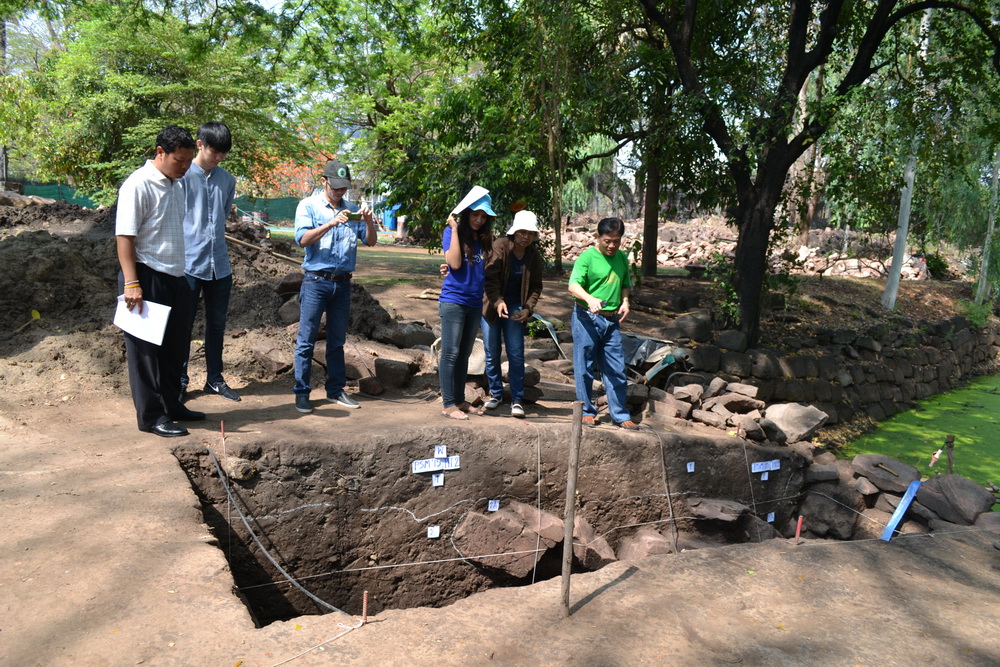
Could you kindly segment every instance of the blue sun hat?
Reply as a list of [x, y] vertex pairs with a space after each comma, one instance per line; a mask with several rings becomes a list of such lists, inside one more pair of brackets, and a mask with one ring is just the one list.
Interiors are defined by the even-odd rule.
[[496, 213], [492, 210], [492, 200], [489, 194], [485, 194], [467, 207], [471, 211], [481, 210], [491, 217], [496, 217]]

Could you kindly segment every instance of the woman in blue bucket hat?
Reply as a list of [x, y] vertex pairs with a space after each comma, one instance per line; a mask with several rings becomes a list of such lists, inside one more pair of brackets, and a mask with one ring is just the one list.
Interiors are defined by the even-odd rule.
[[468, 372], [468, 363], [480, 325], [485, 279], [485, 266], [490, 256], [493, 244], [492, 224], [495, 217], [490, 196], [486, 190], [477, 186], [463, 200], [448, 218], [448, 224], [443, 233], [442, 246], [448, 267], [439, 298], [439, 312], [441, 319], [441, 346], [439, 364], [439, 379], [443, 404], [442, 417], [466, 421], [473, 408], [464, 398]]

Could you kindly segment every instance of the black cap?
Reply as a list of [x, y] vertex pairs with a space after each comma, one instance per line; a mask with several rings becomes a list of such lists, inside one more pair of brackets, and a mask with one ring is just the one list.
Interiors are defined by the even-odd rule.
[[332, 188], [339, 189], [351, 186], [351, 178], [349, 168], [345, 163], [335, 160], [331, 160], [326, 164], [323, 175]]

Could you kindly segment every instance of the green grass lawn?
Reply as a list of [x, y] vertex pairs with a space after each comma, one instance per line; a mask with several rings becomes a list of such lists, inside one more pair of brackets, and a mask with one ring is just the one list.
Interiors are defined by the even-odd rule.
[[917, 409], [898, 414], [879, 425], [876, 431], [861, 438], [844, 449], [849, 456], [866, 453], [874, 453], [892, 456], [918, 469], [924, 477], [947, 472], [946, 453], [942, 452], [941, 459], [933, 468], [929, 466], [932, 454], [938, 449], [943, 449], [946, 435], [955, 435], [954, 459], [955, 465], [954, 472], [982, 484], [988, 481], [1000, 484], [1000, 376], [990, 376], [977, 379], [964, 388], [943, 394], [921, 402]]

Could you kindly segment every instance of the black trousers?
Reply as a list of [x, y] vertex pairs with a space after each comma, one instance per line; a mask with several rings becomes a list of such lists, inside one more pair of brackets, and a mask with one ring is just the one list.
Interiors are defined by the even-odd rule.
[[[189, 319], [192, 294], [184, 276], [173, 276], [154, 270], [138, 262], [136, 268], [144, 299], [171, 307], [162, 344], [158, 346], [126, 333], [125, 337], [129, 380], [139, 429], [146, 432], [155, 426], [172, 420], [172, 416], [180, 412], [181, 377], [190, 342]], [[119, 272], [119, 294], [124, 292], [124, 276]]]

